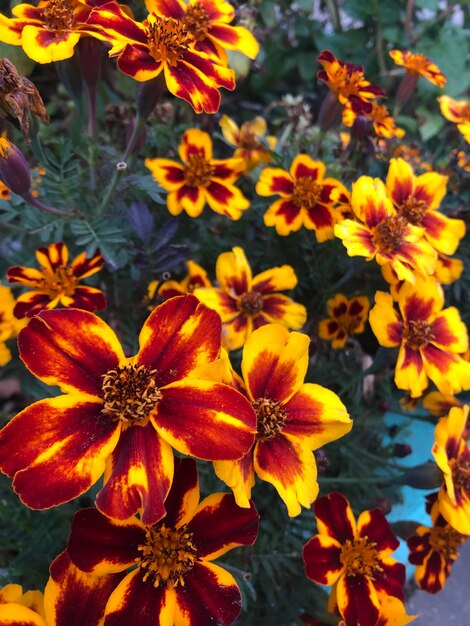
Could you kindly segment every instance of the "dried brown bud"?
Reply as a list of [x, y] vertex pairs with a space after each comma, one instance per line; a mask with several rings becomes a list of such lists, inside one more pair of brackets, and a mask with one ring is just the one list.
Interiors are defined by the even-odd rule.
[[49, 122], [49, 118], [40, 95], [34, 84], [28, 79], [19, 75], [14, 65], [6, 58], [0, 60], [0, 116], [4, 117], [20, 129], [26, 141], [30, 142], [31, 140], [29, 132], [30, 124], [29, 114], [35, 115], [45, 122]]

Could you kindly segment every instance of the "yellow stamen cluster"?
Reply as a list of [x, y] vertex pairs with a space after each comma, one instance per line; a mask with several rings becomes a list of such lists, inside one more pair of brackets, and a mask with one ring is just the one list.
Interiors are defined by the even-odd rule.
[[256, 291], [250, 291], [243, 294], [239, 299], [237, 303], [238, 307], [242, 313], [249, 316], [253, 316], [260, 312], [263, 307], [264, 301], [263, 297], [261, 293]]
[[167, 63], [174, 67], [188, 49], [190, 45], [194, 40], [193, 36], [189, 33], [182, 21], [169, 18], [162, 18], [152, 15], [152, 21], [148, 23], [147, 34], [148, 45], [150, 53], [157, 62], [163, 62]]
[[361, 575], [369, 578], [373, 578], [375, 573], [383, 570], [378, 557], [377, 549], [377, 544], [371, 541], [366, 537], [361, 537], [353, 540], [346, 540], [341, 549], [340, 560], [346, 570], [345, 575], [352, 576]]
[[310, 209], [314, 207], [320, 196], [322, 188], [315, 180], [310, 177], [300, 177], [295, 182], [294, 188], [292, 196], [292, 201], [299, 207], [303, 207]]
[[62, 32], [71, 30], [74, 25], [74, 12], [72, 4], [69, 0], [49, 0], [48, 5], [43, 10], [44, 25], [46, 29], [60, 33]]
[[210, 162], [206, 160], [203, 154], [199, 153], [193, 153], [189, 155], [188, 160], [185, 166], [184, 173], [185, 182], [190, 186], [197, 187], [206, 187], [209, 185], [212, 174], [213, 176], [214, 168]]
[[196, 41], [199, 41], [205, 38], [209, 22], [209, 16], [205, 7], [201, 3], [197, 2], [195, 4], [191, 4], [187, 6], [185, 14], [181, 20], [189, 32], [192, 34]]
[[38, 286], [39, 290], [43, 291], [53, 298], [59, 295], [72, 296], [75, 290], [78, 280], [70, 267], [62, 265], [54, 269], [53, 273], [51, 273], [47, 270], [43, 269], [43, 277]]
[[109, 416], [115, 421], [120, 421], [127, 425], [135, 423], [143, 426], [147, 423], [153, 409], [161, 398], [161, 393], [156, 385], [155, 378], [156, 370], [150, 370], [143, 365], [137, 366], [132, 364], [128, 364], [109, 371], [103, 376], [102, 390], [103, 394], [103, 403], [102, 414]]
[[263, 440], [271, 439], [281, 431], [287, 417], [285, 410], [281, 402], [272, 400], [267, 398], [260, 398], [255, 401], [252, 404], [257, 416], [257, 438]]
[[435, 338], [433, 328], [431, 324], [425, 320], [410, 320], [405, 326], [403, 333], [403, 337], [410, 346], [411, 348], [416, 349], [426, 346], [431, 341]]
[[387, 253], [394, 252], [402, 243], [408, 227], [408, 223], [405, 217], [399, 215], [397, 216], [388, 216], [385, 218], [375, 227], [372, 240], [375, 247], [381, 251]]
[[151, 578], [155, 588], [162, 584], [166, 584], [171, 587], [184, 584], [184, 576], [192, 569], [197, 558], [197, 550], [193, 543], [193, 534], [187, 531], [185, 526], [178, 529], [169, 528], [162, 524], [146, 528], [146, 543], [137, 547], [143, 555], [136, 560], [139, 567], [144, 570], [143, 581]]
[[446, 559], [454, 560], [457, 558], [460, 546], [467, 538], [447, 524], [446, 526], [436, 526], [430, 529], [429, 543], [433, 551], [436, 551]]

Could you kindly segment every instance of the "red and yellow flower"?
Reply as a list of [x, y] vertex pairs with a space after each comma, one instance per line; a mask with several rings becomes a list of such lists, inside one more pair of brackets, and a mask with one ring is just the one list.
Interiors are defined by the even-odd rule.
[[214, 463], [216, 473], [233, 491], [237, 502], [240, 506], [247, 507], [256, 475], [274, 486], [287, 507], [289, 516], [297, 516], [301, 511], [301, 506], [309, 507], [318, 494], [316, 462], [312, 451], [345, 435], [351, 430], [352, 422], [345, 407], [336, 394], [320, 385], [304, 382], [308, 366], [308, 352], [309, 338], [304, 334], [288, 331], [278, 324], [270, 324], [256, 330], [247, 341], [244, 347], [241, 367], [244, 380], [238, 383], [243, 388], [257, 415], [257, 432], [253, 449], [239, 461], [219, 462]]
[[192, 459], [175, 459], [175, 473], [173, 483], [166, 502], [167, 514], [159, 523], [149, 525], [134, 517], [124, 522], [109, 519], [94, 509], [84, 509], [75, 514], [67, 549], [70, 559], [80, 570], [97, 576], [117, 572], [125, 573], [123, 579], [110, 596], [105, 609], [103, 626], [114, 624], [136, 624], [137, 615], [139, 626], [153, 626], [157, 624], [218, 624], [222, 626], [232, 625], [241, 610], [241, 595], [235, 580], [230, 573], [212, 561], [237, 546], [254, 544], [258, 530], [258, 516], [252, 502], [247, 509], [238, 508], [232, 495], [227, 493], [214, 493], [199, 503], [199, 486], [196, 465]]
[[[128, 13], [115, 2], [109, 2], [92, 10], [87, 22], [90, 34], [111, 44], [110, 57], [118, 57], [117, 63], [120, 70], [138, 81], [147, 81], [163, 73], [168, 90], [174, 95], [187, 101], [197, 113], [215, 113], [219, 109], [220, 95], [218, 88], [223, 87], [232, 91], [235, 87], [234, 71], [222, 65], [210, 55], [195, 48], [195, 37], [182, 20], [156, 15], [152, 10], [143, 22], [137, 22]], [[157, 0], [148, 0], [152, 5]]]
[[270, 151], [274, 150], [277, 142], [276, 137], [270, 135], [266, 136], [267, 128], [265, 119], [261, 117], [257, 117], [252, 120], [245, 122], [239, 127], [234, 121], [226, 115], [223, 115], [219, 123], [225, 140], [230, 144], [236, 147], [233, 156], [244, 160], [246, 171], [250, 171], [261, 164], [265, 164], [271, 161], [272, 157]]
[[461, 401], [454, 396], [449, 394], [444, 394], [434, 391], [428, 393], [423, 399], [423, 407], [429, 412], [436, 417], [446, 416], [453, 407], [463, 407], [464, 405]]
[[430, 514], [432, 523], [431, 527], [420, 525], [414, 534], [407, 539], [407, 544], [410, 551], [409, 556], [409, 562], [416, 566], [415, 573], [415, 579], [419, 588], [432, 594], [439, 592], [444, 586], [454, 563], [458, 556], [460, 547], [466, 542], [467, 537], [459, 533], [449, 525], [439, 512], [439, 505], [437, 501], [437, 494], [434, 493], [427, 497], [427, 509]]
[[169, 192], [167, 198], [167, 206], [170, 213], [175, 216], [179, 215], [183, 210], [191, 217], [198, 217], [202, 212], [207, 202], [212, 210], [233, 220], [239, 220], [243, 211], [249, 207], [249, 202], [234, 184], [245, 169], [244, 161], [240, 158], [235, 158], [220, 160], [213, 159], [212, 142], [209, 134], [197, 129], [188, 129], [183, 136], [179, 148], [179, 154], [182, 164], [172, 160], [159, 158], [145, 160], [145, 164], [151, 172], [155, 180], [165, 189]]
[[438, 494], [438, 505], [440, 514], [452, 528], [464, 535], [470, 535], [470, 445], [467, 440], [467, 422], [469, 414], [469, 405], [451, 408], [448, 416], [440, 419], [435, 430], [435, 440], [432, 451], [435, 460], [444, 475], [444, 483]]
[[194, 38], [194, 49], [213, 57], [226, 66], [228, 62], [226, 50], [235, 50], [253, 59], [257, 56], [259, 49], [258, 43], [250, 31], [244, 27], [229, 25], [235, 19], [235, 9], [225, 0], [190, 0], [186, 3], [181, 0], [145, 0], [148, 12], [164, 18], [169, 18], [181, 23]]
[[220, 286], [195, 290], [195, 295], [203, 302], [219, 314], [223, 323], [223, 343], [228, 350], [240, 349], [255, 329], [269, 323], [278, 323], [289, 329], [300, 329], [307, 320], [306, 308], [285, 295], [277, 292], [295, 288], [297, 282], [297, 278], [292, 267], [288, 265], [268, 269], [253, 277], [251, 268], [241, 247], [234, 247], [232, 251], [220, 254], [216, 263], [216, 278]]
[[35, 255], [41, 269], [19, 266], [10, 267], [7, 272], [8, 282], [25, 285], [29, 290], [18, 297], [14, 310], [14, 314], [17, 318], [30, 317], [45, 309], [53, 309], [59, 305], [68, 308], [80, 308], [88, 311], [103, 310], [107, 305], [105, 297], [102, 291], [96, 288], [77, 284], [83, 279], [96, 273], [103, 268], [104, 261], [98, 250], [88, 259], [84, 251], [69, 263], [69, 253], [66, 246], [62, 241], [36, 250]]
[[394, 62], [398, 65], [403, 66], [408, 74], [417, 78], [421, 76], [439, 87], [443, 87], [446, 83], [446, 78], [437, 65], [424, 55], [420, 53], [413, 53], [408, 51], [392, 50], [389, 53]]
[[21, 585], [15, 584], [8, 584], [0, 589], [0, 623], [4, 626], [46, 626], [44, 608], [43, 594], [38, 590], [23, 592]]
[[456, 124], [458, 129], [465, 137], [466, 141], [470, 143], [470, 102], [465, 100], [458, 101], [446, 95], [437, 98], [440, 105], [441, 114], [448, 120]]
[[405, 135], [405, 131], [397, 127], [394, 119], [385, 105], [372, 102], [370, 112], [356, 112], [350, 105], [346, 105], [343, 110], [342, 118], [343, 124], [351, 128], [360, 115], [371, 124], [374, 131], [377, 136], [389, 139], [395, 137], [401, 138]]
[[264, 215], [264, 222], [267, 227], [274, 226], [278, 234], [284, 236], [299, 230], [303, 226], [310, 230], [314, 230], [319, 243], [333, 238], [333, 228], [335, 223], [341, 219], [343, 211], [349, 210], [349, 193], [342, 183], [333, 178], [324, 178], [326, 169], [325, 165], [319, 161], [315, 161], [305, 154], [300, 154], [295, 157], [288, 172], [280, 168], [266, 168], [261, 172], [260, 179], [256, 186], [256, 193], [261, 196], [278, 195], [282, 197], [272, 204]]
[[40, 312], [20, 333], [18, 343], [22, 360], [31, 372], [46, 384], [58, 386], [66, 394], [36, 402], [17, 415], [0, 433], [0, 466], [5, 475], [14, 476], [13, 486], [24, 503], [31, 508], [43, 509], [66, 502], [85, 492], [105, 471], [105, 485], [97, 495], [96, 504], [103, 513], [120, 520], [127, 519], [140, 510], [143, 523], [155, 523], [165, 514], [164, 504], [173, 476], [173, 448], [184, 454], [208, 460], [240, 459], [253, 445], [256, 417], [250, 403], [233, 388], [204, 376], [204, 370], [217, 368], [221, 345], [221, 322], [217, 314], [189, 294], [172, 298], [155, 309], [145, 323], [139, 336], [140, 350], [136, 356], [127, 358], [113, 330], [95, 314], [76, 309], [64, 309]]
[[364, 296], [358, 296], [348, 299], [343, 293], [339, 293], [327, 301], [327, 309], [329, 317], [321, 320], [319, 323], [319, 334], [320, 338], [330, 341], [334, 349], [344, 348], [348, 339], [351, 334], [359, 334], [363, 332], [367, 321], [370, 304], [368, 298]]
[[435, 268], [437, 253], [423, 237], [424, 232], [423, 228], [413, 225], [395, 209], [387, 194], [385, 186], [381, 180], [362, 175], [353, 185], [351, 200], [352, 209], [357, 221], [346, 219], [334, 227], [334, 234], [343, 241], [349, 256], [364, 256], [368, 262], [375, 259], [380, 266], [390, 263], [399, 280], [415, 282], [415, 272], [425, 275], [432, 274]]
[[154, 309], [156, 305], [172, 297], [179, 295], [184, 295], [187, 293], [193, 293], [196, 288], [205, 287], [210, 287], [211, 283], [207, 276], [207, 272], [198, 264], [192, 260], [186, 262], [188, 273], [184, 279], [180, 281], [172, 280], [167, 280], [162, 283], [159, 281], [151, 281], [148, 286], [146, 300], [150, 304], [146, 307], [150, 311]]
[[443, 309], [444, 299], [441, 287], [432, 279], [425, 280], [418, 278], [415, 286], [405, 282], [398, 291], [398, 304], [400, 313], [395, 309], [392, 296], [384, 292], [376, 292], [375, 305], [370, 312], [369, 321], [372, 329], [380, 344], [386, 347], [400, 347], [395, 370], [395, 383], [399, 389], [409, 390], [412, 398], [420, 397], [428, 385], [430, 379], [442, 393], [451, 394], [470, 388], [470, 364], [463, 359], [461, 355], [468, 347], [468, 337], [466, 328], [460, 317], [459, 311], [454, 307]]
[[427, 172], [419, 176], [415, 176], [409, 163], [400, 158], [393, 158], [390, 162], [386, 183], [387, 192], [400, 216], [404, 217], [410, 224], [421, 227], [425, 238], [435, 250], [446, 255], [453, 255], [465, 233], [465, 221], [458, 219], [453, 219], [444, 215], [437, 210], [446, 194], [446, 188], [448, 177], [434, 172]]
[[0, 366], [3, 366], [11, 360], [11, 353], [5, 342], [16, 337], [26, 323], [26, 320], [18, 320], [14, 315], [15, 301], [10, 288], [5, 286], [0, 285]]
[[380, 593], [403, 600], [403, 589], [405, 581], [405, 566], [389, 556], [399, 547], [399, 542], [382, 512], [378, 509], [363, 511], [356, 522], [348, 501], [341, 493], [333, 492], [327, 496], [319, 498], [313, 506], [319, 533], [307, 542], [303, 548], [303, 555], [306, 577], [322, 585], [333, 586], [331, 593], [330, 604], [336, 605], [347, 626], [376, 626], [380, 613]]

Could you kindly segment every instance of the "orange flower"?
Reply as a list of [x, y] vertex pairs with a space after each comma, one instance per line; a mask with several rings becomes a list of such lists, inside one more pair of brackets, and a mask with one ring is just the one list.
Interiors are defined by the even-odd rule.
[[398, 65], [405, 67], [408, 74], [417, 77], [422, 76], [432, 83], [442, 88], [446, 83], [446, 78], [442, 73], [437, 65], [424, 55], [419, 53], [412, 53], [408, 51], [392, 50], [389, 53], [394, 62]]
[[394, 119], [389, 112], [385, 105], [372, 102], [372, 108], [370, 112], [365, 112], [357, 113], [350, 105], [346, 105], [343, 110], [342, 122], [348, 127], [352, 127], [358, 118], [363, 118], [369, 122], [372, 126], [374, 131], [377, 136], [389, 139], [395, 137], [401, 138], [405, 135], [405, 131], [397, 127]]
[[448, 96], [445, 95], [438, 98], [442, 115], [448, 120], [457, 124], [457, 128], [461, 132], [468, 143], [470, 143], [470, 102], [463, 100], [457, 101]]
[[232, 119], [225, 115], [223, 115], [219, 123], [224, 137], [229, 144], [237, 146], [233, 156], [244, 160], [246, 171], [250, 171], [262, 163], [264, 164], [269, 162], [273, 159], [269, 151], [275, 149], [277, 139], [273, 136], [268, 136], [264, 139], [267, 145], [262, 141], [266, 134], [266, 121], [261, 117], [257, 117], [250, 121], [245, 122], [239, 127]]
[[193, 293], [196, 288], [203, 287], [210, 287], [211, 283], [207, 276], [207, 272], [199, 265], [190, 259], [186, 264], [188, 270], [188, 274], [182, 281], [168, 280], [161, 283], [158, 281], [152, 281], [148, 286], [146, 299], [150, 304], [146, 307], [150, 311], [154, 309], [156, 305], [168, 299], [177, 295], [183, 295], [187, 293]]
[[364, 332], [365, 324], [367, 320], [370, 306], [368, 298], [363, 296], [355, 297], [349, 299], [341, 293], [337, 293], [333, 298], [328, 300], [327, 305], [329, 318], [321, 320], [319, 324], [319, 337], [332, 342], [332, 348], [337, 349], [345, 346], [350, 334], [359, 334]]

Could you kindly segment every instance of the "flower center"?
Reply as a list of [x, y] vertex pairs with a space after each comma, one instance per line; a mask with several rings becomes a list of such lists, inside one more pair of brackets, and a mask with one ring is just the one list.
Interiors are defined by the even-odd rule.
[[206, 187], [209, 185], [211, 177], [214, 171], [214, 167], [206, 159], [202, 153], [198, 152], [189, 155], [184, 171], [185, 182], [190, 186], [195, 187]]
[[455, 460], [452, 464], [452, 478], [455, 489], [466, 492], [468, 494], [470, 494], [470, 459], [461, 456]]
[[446, 526], [436, 526], [430, 529], [429, 543], [432, 549], [437, 552], [446, 559], [455, 560], [458, 555], [459, 548], [464, 541], [466, 541], [466, 536], [459, 533], [447, 524]]
[[242, 130], [240, 134], [239, 147], [243, 149], [248, 150], [264, 149], [263, 145], [255, 134], [248, 130]]
[[376, 571], [382, 571], [382, 567], [379, 560], [375, 542], [369, 541], [367, 537], [363, 537], [352, 540], [346, 540], [341, 549], [340, 559], [346, 571], [345, 576], [354, 576], [361, 575], [369, 578], [373, 578]]
[[76, 276], [74, 276], [73, 271], [70, 267], [64, 266], [59, 266], [51, 273], [47, 270], [43, 268], [43, 277], [40, 282], [39, 289], [44, 292], [53, 297], [59, 295], [72, 296], [75, 290], [78, 280]]
[[430, 322], [423, 320], [410, 320], [405, 326], [402, 336], [405, 339], [412, 349], [417, 349], [427, 345], [431, 341], [435, 339], [433, 327]]
[[404, 217], [407, 221], [415, 225], [421, 224], [423, 218], [426, 212], [427, 204], [424, 200], [415, 198], [414, 197], [410, 197], [405, 200], [403, 204], [399, 209], [400, 215]]
[[42, 15], [44, 22], [44, 27], [49, 30], [53, 31], [62, 32], [71, 30], [74, 25], [74, 12], [72, 4], [69, 0], [49, 0], [48, 5], [43, 10]]
[[287, 418], [286, 412], [281, 402], [272, 400], [267, 398], [260, 398], [255, 401], [252, 404], [257, 416], [257, 438], [263, 440], [271, 439], [277, 435], [281, 430]]
[[243, 314], [249, 316], [254, 316], [258, 313], [263, 309], [264, 300], [262, 294], [256, 291], [250, 291], [245, 293], [239, 298], [238, 303], [238, 307]]
[[170, 18], [161, 18], [152, 14], [147, 29], [147, 38], [150, 54], [157, 62], [165, 62], [174, 67], [188, 49], [190, 44], [194, 41], [193, 37], [187, 30], [184, 24], [181, 20], [177, 20]]
[[141, 569], [145, 571], [143, 578], [144, 583], [149, 577], [153, 579], [153, 584], [156, 588], [161, 584], [168, 584], [171, 588], [179, 585], [184, 585], [184, 576], [192, 569], [197, 557], [197, 550], [193, 542], [193, 533], [187, 531], [185, 525], [178, 529], [168, 528], [163, 524], [152, 526], [146, 529], [146, 543], [137, 547], [142, 554], [136, 561]]
[[397, 215], [399, 216], [388, 216], [381, 221], [374, 229], [372, 240], [373, 244], [382, 252], [390, 253], [395, 251], [402, 243], [408, 227], [408, 223], [405, 217]]
[[322, 188], [312, 177], [300, 177], [295, 182], [292, 197], [293, 202], [299, 207], [303, 207], [311, 210], [317, 202], [320, 196]]
[[161, 398], [161, 394], [156, 385], [155, 378], [156, 370], [150, 370], [143, 365], [137, 366], [132, 364], [128, 364], [109, 371], [103, 376], [102, 390], [103, 394], [103, 403], [102, 414], [110, 416], [113, 421], [122, 421], [126, 427], [138, 422], [142, 427], [147, 424], [150, 413]]
[[187, 6], [185, 14], [182, 19], [182, 23], [186, 26], [187, 30], [192, 34], [196, 41], [200, 41], [206, 37], [208, 24], [209, 24], [209, 16], [205, 7], [198, 2], [194, 4]]

